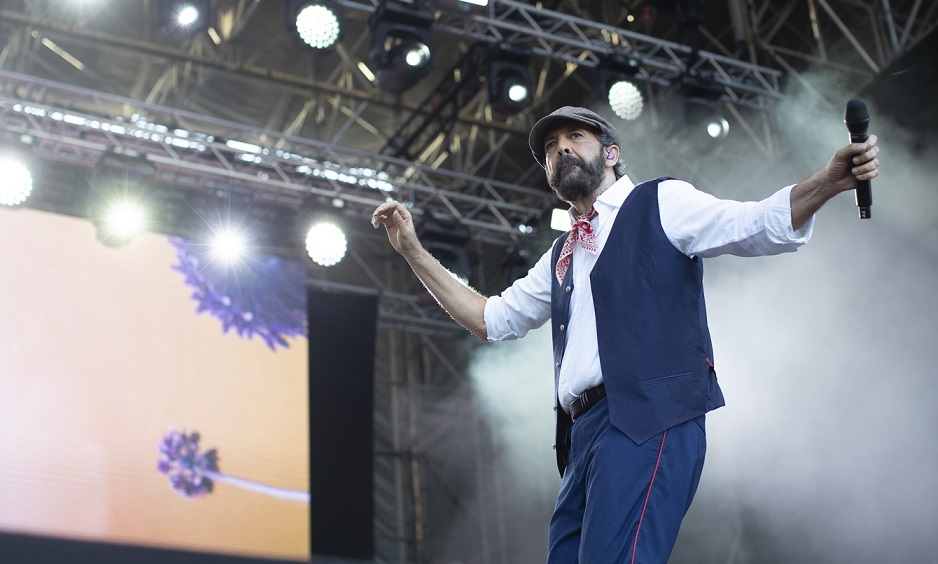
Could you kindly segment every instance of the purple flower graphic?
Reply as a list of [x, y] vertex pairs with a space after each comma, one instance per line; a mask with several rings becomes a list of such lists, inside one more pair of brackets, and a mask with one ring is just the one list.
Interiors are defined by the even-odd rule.
[[159, 445], [160, 457], [157, 464], [158, 471], [169, 476], [170, 486], [185, 497], [201, 497], [213, 491], [213, 484], [212, 477], [218, 474], [219, 470], [216, 450], [212, 449], [203, 453], [199, 453], [199, 444], [200, 436], [198, 432], [193, 432], [187, 435], [184, 429], [180, 432], [173, 430], [164, 436]]
[[223, 333], [235, 328], [239, 336], [250, 338], [256, 335], [262, 339], [272, 351], [278, 347], [289, 347], [285, 337], [305, 336], [307, 319], [305, 289], [305, 270], [302, 263], [273, 256], [252, 256], [237, 264], [227, 264], [216, 261], [206, 252], [196, 252], [197, 246], [183, 239], [172, 237], [170, 241], [176, 249], [179, 263], [172, 268], [183, 273], [186, 284], [193, 288], [192, 299], [198, 302], [197, 313], [207, 312], [222, 321]]
[[217, 449], [211, 449], [203, 453], [199, 452], [200, 433], [194, 431], [186, 435], [185, 429], [179, 431], [171, 429], [159, 443], [159, 456], [156, 468], [162, 473], [168, 475], [170, 487], [184, 497], [191, 498], [201, 497], [213, 492], [215, 482], [222, 482], [281, 499], [305, 502], [309, 502], [309, 492], [279, 488], [257, 482], [223, 474], [219, 471]]

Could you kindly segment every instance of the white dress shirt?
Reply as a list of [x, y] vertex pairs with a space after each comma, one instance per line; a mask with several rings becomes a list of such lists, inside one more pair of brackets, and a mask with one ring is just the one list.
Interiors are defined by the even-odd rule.
[[[814, 216], [799, 231], [791, 228], [790, 185], [760, 202], [741, 202], [718, 199], [681, 180], [665, 180], [659, 184], [658, 194], [662, 228], [673, 245], [686, 256], [711, 257], [726, 254], [741, 256], [762, 256], [794, 251], [809, 240], [813, 229]], [[589, 276], [607, 240], [619, 209], [635, 186], [630, 179], [625, 175], [598, 197], [595, 205], [598, 215], [591, 223], [597, 236], [598, 252], [594, 255], [576, 244], [572, 260], [574, 289], [572, 294], [564, 360], [560, 372], [558, 399], [566, 411], [578, 394], [603, 382], [598, 349], [595, 313]], [[500, 295], [488, 298], [484, 312], [488, 341], [513, 340], [524, 336], [530, 330], [541, 326], [550, 318], [552, 277], [551, 250], [547, 250], [530, 271]]]

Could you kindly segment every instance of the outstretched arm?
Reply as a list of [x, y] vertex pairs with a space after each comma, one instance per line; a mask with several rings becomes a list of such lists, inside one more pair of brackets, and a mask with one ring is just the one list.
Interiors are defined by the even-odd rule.
[[797, 184], [791, 191], [791, 211], [792, 227], [796, 230], [803, 226], [810, 218], [825, 202], [841, 192], [852, 190], [855, 186], [854, 179], [867, 180], [875, 178], [878, 174], [879, 161], [876, 157], [879, 153], [876, 136], [872, 134], [865, 143], [853, 143], [839, 149], [822, 169]]
[[486, 300], [483, 296], [461, 282], [440, 264], [421, 244], [416, 234], [411, 213], [400, 202], [392, 201], [383, 204], [376, 209], [372, 217], [372, 225], [376, 229], [383, 224], [393, 248], [405, 258], [412, 269], [430, 293], [454, 319], [483, 341], [488, 338], [483, 316]]

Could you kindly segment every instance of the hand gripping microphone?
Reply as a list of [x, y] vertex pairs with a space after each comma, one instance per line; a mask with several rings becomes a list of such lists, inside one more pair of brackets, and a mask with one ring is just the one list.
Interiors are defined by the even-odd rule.
[[[870, 118], [868, 110], [863, 100], [854, 97], [847, 104], [845, 114], [845, 122], [850, 135], [850, 143], [862, 143], [868, 140], [868, 127]], [[855, 188], [856, 200], [859, 211], [859, 218], [868, 220], [871, 216], [872, 197], [871, 192], [871, 180], [856, 180]]]

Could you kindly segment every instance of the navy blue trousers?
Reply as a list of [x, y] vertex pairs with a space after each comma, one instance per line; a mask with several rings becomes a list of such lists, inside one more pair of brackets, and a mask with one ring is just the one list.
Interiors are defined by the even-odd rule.
[[639, 445], [609, 423], [607, 399], [603, 399], [575, 422], [572, 428], [570, 457], [550, 524], [548, 564], [610, 564], [614, 563], [645, 564], [663, 564], [668, 561], [683, 518], [695, 495], [705, 458], [706, 442], [703, 416], [671, 428]]

